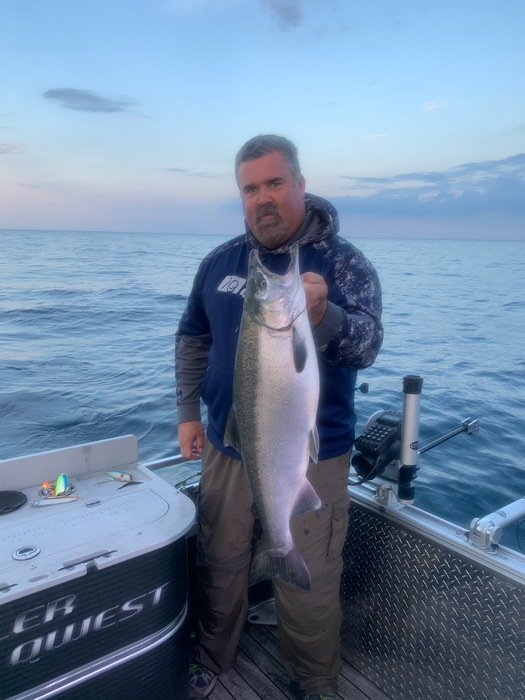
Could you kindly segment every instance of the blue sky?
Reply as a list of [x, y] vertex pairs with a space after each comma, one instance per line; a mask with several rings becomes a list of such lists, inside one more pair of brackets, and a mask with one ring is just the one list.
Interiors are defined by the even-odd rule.
[[525, 239], [525, 2], [521, 0], [360, 1], [352, 0], [89, 0], [0, 0], [0, 228], [16, 228], [236, 234], [242, 230], [242, 214], [233, 172], [234, 155], [245, 140], [259, 133], [282, 133], [297, 143], [308, 190], [330, 199], [340, 211], [343, 232], [348, 236]]

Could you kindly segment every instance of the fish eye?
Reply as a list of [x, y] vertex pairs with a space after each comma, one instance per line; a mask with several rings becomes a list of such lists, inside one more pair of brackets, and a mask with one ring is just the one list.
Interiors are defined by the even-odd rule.
[[255, 277], [255, 283], [256, 289], [258, 294], [263, 294], [266, 292], [267, 288], [267, 281], [265, 277], [261, 273], [257, 273]]

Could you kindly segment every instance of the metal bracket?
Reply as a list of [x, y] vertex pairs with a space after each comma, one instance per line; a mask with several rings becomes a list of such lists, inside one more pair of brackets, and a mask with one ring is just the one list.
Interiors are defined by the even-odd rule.
[[375, 496], [378, 503], [384, 506], [389, 506], [396, 502], [397, 500], [393, 490], [391, 486], [386, 484], [377, 484]]
[[464, 429], [464, 430], [468, 435], [479, 436], [480, 423], [478, 419], [471, 419], [470, 417], [462, 421], [461, 425]]
[[480, 425], [479, 420], [473, 419], [469, 417], [461, 422], [459, 427], [437, 437], [419, 448], [419, 454], [421, 455], [438, 445], [461, 433], [465, 432], [466, 434], [476, 436], [479, 434], [479, 429]]
[[500, 541], [503, 527], [521, 518], [525, 517], [525, 496], [511, 503], [497, 511], [481, 518], [477, 518], [473, 519], [470, 526], [469, 537], [470, 543], [481, 549], [485, 549], [494, 548]]

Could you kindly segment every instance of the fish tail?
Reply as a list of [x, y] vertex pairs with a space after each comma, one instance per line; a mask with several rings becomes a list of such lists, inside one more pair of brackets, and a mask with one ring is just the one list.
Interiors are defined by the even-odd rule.
[[252, 563], [250, 573], [250, 583], [254, 584], [259, 581], [276, 577], [288, 582], [292, 583], [305, 590], [310, 590], [311, 584], [311, 578], [306, 563], [298, 550], [294, 547], [287, 552], [280, 553], [275, 550], [271, 550], [261, 545], [256, 551]]

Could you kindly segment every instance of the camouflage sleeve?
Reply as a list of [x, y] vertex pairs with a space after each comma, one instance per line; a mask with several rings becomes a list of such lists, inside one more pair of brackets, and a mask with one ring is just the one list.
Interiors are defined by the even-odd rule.
[[324, 319], [314, 332], [314, 340], [321, 355], [330, 363], [354, 369], [364, 369], [374, 362], [383, 341], [383, 327], [381, 323], [382, 303], [380, 282], [375, 269], [363, 254], [347, 241], [338, 237], [338, 244], [330, 247], [325, 253], [327, 265], [325, 280], [328, 285], [328, 308]]

